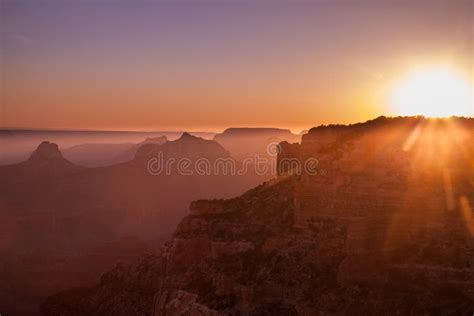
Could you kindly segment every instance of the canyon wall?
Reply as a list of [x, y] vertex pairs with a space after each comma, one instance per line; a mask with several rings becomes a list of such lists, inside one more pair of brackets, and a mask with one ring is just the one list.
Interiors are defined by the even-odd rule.
[[318, 160], [317, 173], [297, 172], [279, 167], [279, 177], [230, 200], [202, 200], [191, 203], [191, 213], [181, 221], [172, 238], [158, 255], [145, 257], [134, 265], [116, 267], [104, 275], [98, 286], [66, 291], [49, 298], [41, 307], [45, 315], [264, 315], [375, 314], [439, 314], [452, 315], [472, 313], [474, 305], [474, 257], [473, 236], [474, 176], [473, 119], [428, 120], [423, 118], [380, 118], [366, 123], [348, 126], [324, 126], [310, 130], [300, 145], [282, 144], [279, 161], [285, 158], [295, 159], [301, 163], [310, 158]]

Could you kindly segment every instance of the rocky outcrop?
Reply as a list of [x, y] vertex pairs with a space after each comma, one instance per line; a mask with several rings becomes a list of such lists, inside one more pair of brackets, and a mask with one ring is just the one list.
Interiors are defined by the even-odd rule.
[[62, 159], [63, 158], [61, 152], [60, 152], [57, 144], [48, 142], [49, 141], [43, 141], [32, 154], [30, 157], [29, 161], [48, 160]]
[[237, 159], [253, 158], [256, 156], [266, 158], [269, 156], [276, 156], [271, 147], [283, 141], [291, 143], [301, 142], [301, 135], [297, 135], [286, 129], [270, 128], [228, 128], [222, 133], [214, 136], [214, 140], [229, 150], [232, 156]]
[[162, 153], [164, 158], [174, 158], [176, 159], [185, 158], [193, 160], [198, 159], [208, 159], [225, 158], [230, 157], [229, 152], [216, 142], [197, 137], [185, 132], [181, 136], [179, 139], [161, 144], [151, 143], [145, 143], [137, 149], [134, 160], [139, 161], [153, 157], [158, 157], [159, 153]]
[[[73, 297], [66, 292], [49, 298], [42, 308], [45, 315], [65, 315], [71, 310], [83, 310], [92, 315], [115, 314], [124, 309], [130, 315], [279, 315], [370, 314], [442, 314], [449, 315], [470, 314], [474, 305], [474, 256], [472, 208], [474, 204], [473, 136], [474, 121], [466, 119], [428, 120], [421, 118], [379, 119], [367, 123], [353, 126], [324, 127], [311, 130], [300, 145], [283, 145], [281, 154], [302, 162], [309, 158], [319, 159], [318, 173], [286, 174], [282, 171], [278, 179], [261, 185], [234, 199], [198, 201], [191, 204], [191, 213], [182, 220], [170, 241], [154, 261], [138, 263], [140, 267], [115, 268], [104, 277], [99, 285]], [[138, 275], [127, 271], [147, 271]], [[132, 310], [129, 306], [139, 306], [140, 310]]]
[[57, 144], [47, 141], [43, 141], [31, 155], [27, 161], [23, 164], [32, 168], [41, 169], [46, 169], [71, 168], [75, 166], [72, 163], [65, 159], [59, 149]]

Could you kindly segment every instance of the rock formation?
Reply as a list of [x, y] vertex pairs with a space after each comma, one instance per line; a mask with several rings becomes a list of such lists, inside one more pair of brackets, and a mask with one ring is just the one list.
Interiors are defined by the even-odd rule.
[[299, 174], [289, 173], [283, 168], [278, 179], [257, 187], [235, 199], [198, 201], [191, 203], [191, 213], [181, 221], [171, 240], [157, 256], [148, 256], [133, 265], [116, 267], [104, 275], [97, 286], [66, 291], [51, 297], [41, 306], [44, 315], [269, 315], [386, 314], [437, 314], [450, 315], [471, 314], [474, 306], [474, 247], [473, 243], [474, 169], [474, 120], [453, 118], [444, 120], [429, 120], [422, 118], [381, 118], [363, 124], [314, 128], [304, 136], [301, 145], [283, 145], [280, 161], [285, 157], [297, 159], [302, 164], [309, 158], [318, 159], [317, 174], [302, 168]]
[[[119, 260], [127, 261], [150, 249], [158, 248], [164, 237], [169, 238], [179, 220], [188, 214], [188, 204], [195, 199], [235, 196], [262, 182], [261, 177], [250, 172], [242, 175], [190, 176], [174, 172], [167, 174], [153, 175], [149, 173], [145, 159], [138, 157], [129, 162], [103, 167], [92, 168], [80, 167], [64, 159], [56, 144], [43, 141], [27, 161], [14, 165], [0, 166], [0, 255], [1, 259], [0, 268], [0, 313], [15, 315], [33, 314], [40, 302], [47, 296], [70, 287], [94, 284], [104, 270]], [[151, 146], [165, 152], [167, 156], [177, 159], [202, 157], [206, 158], [229, 157], [228, 152], [217, 143], [185, 134], [178, 140], [160, 145], [148, 142], [141, 147]]]
[[193, 160], [203, 158], [207, 159], [226, 158], [230, 157], [230, 153], [215, 141], [209, 140], [194, 136], [186, 132], [183, 133], [179, 139], [161, 144], [151, 143], [147, 143], [139, 147], [136, 152], [135, 157], [136, 160], [140, 160], [147, 159], [151, 157], [157, 157], [159, 152], [163, 153], [163, 158], [176, 158], [174, 159], [187, 158]]
[[25, 164], [37, 168], [62, 168], [73, 167], [73, 164], [64, 158], [61, 152], [60, 152], [57, 144], [46, 141], [43, 141], [31, 155]]

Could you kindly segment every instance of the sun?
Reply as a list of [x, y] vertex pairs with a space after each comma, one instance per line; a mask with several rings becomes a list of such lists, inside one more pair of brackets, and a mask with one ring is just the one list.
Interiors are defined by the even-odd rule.
[[391, 94], [390, 101], [394, 111], [399, 115], [406, 116], [423, 115], [427, 117], [469, 116], [473, 116], [473, 102], [472, 87], [470, 87], [469, 81], [459, 73], [451, 69], [447, 68], [437, 67], [438, 68], [423, 69], [417, 70], [410, 73], [400, 81]]

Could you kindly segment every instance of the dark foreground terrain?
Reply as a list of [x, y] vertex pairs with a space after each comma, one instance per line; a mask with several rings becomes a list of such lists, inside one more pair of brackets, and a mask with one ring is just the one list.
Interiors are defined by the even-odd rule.
[[[145, 256], [132, 265], [118, 265], [102, 276], [100, 283], [92, 287], [75, 288], [49, 297], [41, 308], [44, 315], [245, 315], [414, 314], [450, 315], [472, 314], [474, 310], [474, 218], [473, 214], [474, 198], [474, 119], [429, 120], [422, 118], [402, 118], [390, 119], [382, 117], [366, 123], [347, 126], [322, 126], [311, 130], [303, 138], [302, 145], [283, 143], [279, 159], [279, 178], [257, 187], [237, 198], [226, 200], [202, 200], [191, 203], [191, 213], [181, 221], [172, 238], [158, 255]], [[301, 165], [310, 158], [318, 159], [316, 174], [289, 162], [299, 161]]]

